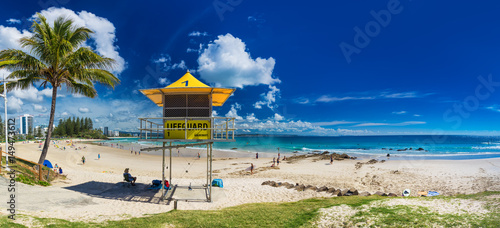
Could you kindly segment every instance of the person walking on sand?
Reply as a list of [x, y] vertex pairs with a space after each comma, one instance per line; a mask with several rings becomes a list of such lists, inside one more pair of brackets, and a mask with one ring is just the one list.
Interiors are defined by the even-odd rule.
[[98, 153], [98, 160], [100, 160], [100, 153]]
[[251, 175], [253, 175], [253, 171], [254, 167], [253, 163], [251, 163], [251, 168], [250, 166], [251, 171]]
[[278, 167], [280, 162], [279, 156], [277, 160], [276, 159], [277, 165]]
[[82, 164], [85, 165], [85, 158], [86, 157], [82, 156]]
[[201, 158], [201, 156], [199, 152], [197, 156], [199, 160]]
[[331, 154], [330, 163], [331, 164], [333, 164], [333, 154]]
[[256, 154], [256, 159], [258, 159], [258, 151]]

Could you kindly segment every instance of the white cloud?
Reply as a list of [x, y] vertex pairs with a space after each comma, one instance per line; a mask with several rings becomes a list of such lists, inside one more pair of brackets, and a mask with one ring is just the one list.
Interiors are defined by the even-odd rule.
[[[119, 74], [126, 69], [126, 63], [123, 57], [121, 57], [118, 51], [119, 47], [115, 44], [116, 40], [116, 30], [113, 24], [107, 19], [86, 11], [81, 11], [77, 13], [71, 10], [64, 8], [51, 7], [51, 8], [39, 12], [51, 23], [60, 16], [65, 16], [74, 20], [75, 25], [80, 26], [84, 26], [95, 32], [90, 36], [94, 41], [96, 51], [103, 56], [115, 59], [117, 63], [114, 71]], [[34, 18], [37, 15], [33, 15]]]
[[277, 106], [276, 105], [272, 105], [275, 103], [276, 99], [276, 97], [279, 97], [280, 89], [279, 89], [275, 86], [270, 85], [269, 88], [271, 90], [266, 93], [261, 94], [261, 96], [265, 100], [256, 102], [254, 105], [255, 108], [260, 109], [262, 108], [262, 105], [265, 105], [271, 109], [273, 109]]
[[366, 96], [364, 97], [354, 97], [350, 96], [342, 97], [334, 97], [327, 95], [323, 95], [316, 100], [316, 102], [327, 102], [325, 103], [332, 102], [350, 100], [372, 100], [377, 98], [375, 97]]
[[420, 117], [422, 115], [416, 114], [412, 115], [415, 117]]
[[217, 36], [219, 37], [207, 46], [201, 53], [198, 59], [199, 66], [198, 71], [202, 79], [210, 83], [214, 83], [218, 86], [236, 87], [241, 88], [250, 85], [271, 85], [275, 83], [280, 83], [280, 80], [272, 77], [275, 63], [274, 58], [263, 59], [259, 57], [255, 59], [251, 58], [250, 54], [246, 50], [246, 45], [242, 40], [231, 35], [231, 34]]
[[363, 123], [352, 126], [355, 127], [361, 127], [378, 126], [400, 126], [417, 125], [426, 124], [426, 122], [420, 121], [405, 121], [407, 122], [393, 123]]
[[23, 111], [22, 106], [23, 108], [23, 104], [24, 104], [22, 100], [16, 97], [9, 97], [8, 100], [8, 106], [7, 104], [8, 109], [8, 113], [19, 113]]
[[258, 120], [257, 118], [256, 118], [254, 113], [250, 113], [252, 114], [248, 114], [245, 119], [249, 122], [259, 121]]
[[48, 111], [49, 110], [45, 107], [41, 105], [37, 104], [33, 104], [34, 111], [36, 111], [44, 113]]
[[86, 113], [90, 112], [89, 108], [83, 107], [81, 107], [77, 110], [81, 113]]
[[19, 40], [23, 37], [29, 36], [33, 35], [28, 31], [26, 30], [20, 31], [14, 27], [7, 27], [0, 25], [0, 50], [9, 49], [19, 49], [27, 51], [26, 49], [22, 49], [19, 43]]
[[317, 102], [323, 102], [325, 103], [342, 101], [353, 100], [365, 100], [386, 99], [395, 99], [412, 98], [416, 98], [423, 97], [431, 95], [431, 93], [423, 94], [413, 91], [409, 92], [393, 93], [386, 92], [383, 92], [367, 96], [336, 96], [324, 95], [319, 97], [316, 101]]
[[297, 98], [293, 100], [295, 103], [302, 104], [309, 104], [310, 102], [311, 101], [307, 98], [303, 97], [298, 97], [300, 98]]
[[159, 78], [159, 81], [160, 85], [166, 85], [170, 83], [170, 81], [166, 78]]
[[12, 95], [18, 98], [29, 101], [34, 102], [39, 102], [43, 100], [43, 93], [39, 93], [39, 91], [35, 88], [31, 86], [31, 87], [28, 88], [23, 90], [19, 89], [15, 89], [10, 92]]
[[180, 61], [182, 62], [178, 63], [172, 65], [172, 69], [187, 69], [187, 67], [184, 60], [182, 60]]
[[238, 112], [236, 111], [241, 110], [241, 105], [237, 103], [231, 105], [231, 108], [225, 116], [228, 117], [232, 117], [237, 119], [238, 120], [244, 119], [236, 113]]
[[405, 111], [395, 111], [391, 113], [393, 114], [400, 115], [408, 113]]
[[330, 126], [339, 125], [354, 124], [359, 122], [345, 121], [331, 121], [329, 122], [317, 122], [311, 123], [318, 126]]
[[9, 19], [5, 21], [8, 23], [11, 24], [21, 24], [21, 20], [12, 18]]
[[498, 112], [500, 112], [500, 106], [498, 105], [491, 105], [493, 106], [486, 107], [486, 109]]
[[274, 120], [279, 121], [285, 120], [284, 119], [284, 117], [277, 113], [275, 113], [274, 118]]
[[189, 32], [188, 36], [195, 37], [204, 36], [208, 36], [208, 33], [206, 32], [194, 31], [190, 33]]
[[61, 112], [61, 116], [67, 116], [71, 115], [67, 112], [63, 112], [62, 114]]
[[214, 117], [218, 116], [218, 112], [214, 110], [212, 110], [212, 116]]

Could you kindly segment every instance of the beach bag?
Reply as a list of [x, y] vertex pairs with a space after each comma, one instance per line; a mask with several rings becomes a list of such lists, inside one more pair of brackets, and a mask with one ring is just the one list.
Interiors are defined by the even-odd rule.
[[161, 185], [161, 180], [153, 180], [152, 183], [153, 186], [157, 186]]

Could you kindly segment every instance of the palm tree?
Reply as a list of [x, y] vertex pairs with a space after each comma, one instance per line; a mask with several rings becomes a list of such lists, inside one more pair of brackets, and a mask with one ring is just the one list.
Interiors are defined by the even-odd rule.
[[29, 54], [21, 50], [9, 49], [0, 51], [0, 66], [12, 72], [7, 78], [19, 80], [7, 85], [8, 90], [16, 89], [26, 89], [32, 86], [38, 86], [45, 89], [50, 85], [52, 89], [52, 98], [48, 130], [42, 152], [38, 162], [42, 164], [46, 157], [52, 135], [57, 93], [58, 89], [65, 86], [70, 93], [82, 95], [92, 98], [96, 97], [97, 93], [94, 87], [94, 83], [98, 83], [113, 89], [121, 81], [109, 71], [115, 66], [115, 60], [101, 56], [88, 47], [84, 46], [85, 42], [93, 32], [88, 28], [75, 26], [73, 20], [61, 16], [54, 21], [52, 28], [43, 15], [37, 13], [37, 17], [32, 26], [32, 36], [19, 39], [22, 47], [28, 49]]

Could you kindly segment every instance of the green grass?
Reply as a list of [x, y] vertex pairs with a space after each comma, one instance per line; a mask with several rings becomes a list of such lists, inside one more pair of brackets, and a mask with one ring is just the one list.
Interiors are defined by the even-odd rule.
[[[497, 227], [500, 220], [498, 208], [498, 199], [493, 199], [491, 213], [481, 216], [470, 214], [455, 215], [451, 214], [437, 214], [425, 207], [396, 205], [397, 206], [376, 206], [380, 204], [368, 206], [372, 202], [382, 200], [390, 200], [390, 198], [377, 196], [363, 197], [351, 196], [332, 198], [309, 199], [296, 202], [282, 203], [262, 203], [248, 204], [217, 210], [202, 211], [198, 210], [177, 210], [145, 217], [99, 223], [71, 222], [59, 219], [34, 218], [35, 224], [46, 227], [163, 227], [170, 225], [177, 227], [312, 227], [314, 223], [319, 217], [318, 209], [342, 205], [347, 205], [358, 211], [345, 226], [399, 227], [433, 227], [437, 226], [452, 227], [468, 226], [475, 227]], [[500, 195], [499, 191], [465, 196], [426, 198], [417, 198], [417, 200], [437, 200], [458, 198], [462, 199], [485, 200], [489, 202], [485, 197], [492, 195]], [[17, 227], [3, 216], [0, 220], [1, 227]], [[182, 202], [179, 202], [179, 208], [182, 208]]]

